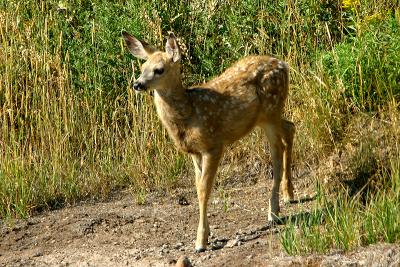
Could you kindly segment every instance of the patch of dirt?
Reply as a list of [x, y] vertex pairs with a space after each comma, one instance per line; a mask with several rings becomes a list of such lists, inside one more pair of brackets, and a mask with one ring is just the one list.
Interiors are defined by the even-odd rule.
[[[209, 206], [209, 214], [211, 233], [209, 250], [200, 254], [193, 252], [198, 218], [197, 199], [193, 189], [178, 192], [173, 196], [149, 196], [145, 205], [138, 205], [133, 202], [132, 197], [128, 192], [121, 192], [119, 197], [108, 202], [88, 203], [49, 212], [23, 220], [14, 221], [11, 225], [1, 222], [0, 266], [174, 266], [178, 258], [183, 255], [187, 257], [193, 266], [372, 266], [400, 266], [400, 251], [398, 246], [382, 244], [360, 249], [348, 254], [337, 253], [323, 256], [314, 255], [301, 257], [290, 257], [285, 253], [280, 244], [278, 233], [283, 226], [267, 226], [267, 201], [271, 184], [271, 180], [259, 181], [255, 184], [227, 189], [221, 199], [216, 190]], [[282, 216], [292, 215], [308, 211], [313, 203], [309, 201], [290, 205], [281, 205]], [[310, 181], [295, 181], [296, 195], [301, 196], [310, 190]]]

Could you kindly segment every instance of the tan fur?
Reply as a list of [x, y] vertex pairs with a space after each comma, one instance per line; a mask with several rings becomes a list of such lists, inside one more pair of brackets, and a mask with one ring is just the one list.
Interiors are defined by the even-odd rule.
[[[127, 45], [133, 55], [147, 60], [142, 66], [142, 73], [135, 85], [138, 89], [150, 88], [155, 90], [155, 103], [159, 117], [177, 147], [181, 150], [191, 154], [195, 168], [196, 176], [196, 185], [199, 202], [200, 216], [196, 244], [196, 249], [201, 252], [206, 248], [209, 231], [207, 216], [207, 203], [210, 196], [215, 174], [224, 148], [250, 132], [254, 127], [258, 126], [264, 129], [270, 143], [274, 173], [274, 178], [268, 219], [273, 221], [278, 219], [279, 207], [279, 187], [281, 183], [284, 198], [286, 202], [293, 198], [293, 187], [291, 181], [291, 153], [295, 129], [294, 124], [281, 118], [288, 92], [289, 83], [288, 68], [286, 63], [273, 57], [263, 56], [249, 56], [240, 60], [219, 76], [204, 84], [187, 89], [182, 84], [179, 61], [180, 57], [179, 48], [176, 43], [175, 37], [171, 34], [166, 45], [166, 52], [160, 52], [126, 33], [123, 33]], [[163, 69], [163, 73], [159, 75], [154, 71]]]

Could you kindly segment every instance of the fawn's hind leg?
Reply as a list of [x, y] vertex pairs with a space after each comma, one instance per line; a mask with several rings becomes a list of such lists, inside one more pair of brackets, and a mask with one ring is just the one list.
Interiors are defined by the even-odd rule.
[[283, 142], [282, 125], [280, 120], [275, 121], [270, 121], [262, 125], [270, 145], [270, 148], [273, 166], [273, 183], [271, 195], [269, 203], [268, 221], [275, 221], [279, 220], [279, 189], [281, 181], [282, 176], [283, 156], [283, 150], [284, 146]]
[[284, 202], [289, 202], [294, 199], [293, 189], [293, 185], [291, 180], [292, 176], [291, 175], [292, 153], [293, 142], [295, 131], [295, 125], [291, 122], [282, 118], [282, 124], [283, 158], [283, 166], [281, 186], [283, 197]]

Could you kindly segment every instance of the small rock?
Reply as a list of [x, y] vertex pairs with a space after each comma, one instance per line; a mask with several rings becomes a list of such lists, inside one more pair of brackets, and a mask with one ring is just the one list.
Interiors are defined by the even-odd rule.
[[218, 205], [220, 203], [219, 199], [213, 199], [211, 202], [212, 205]]
[[216, 241], [214, 242], [213, 243], [211, 249], [212, 250], [217, 250], [222, 249], [225, 245], [225, 243], [221, 241]]
[[205, 255], [201, 257], [202, 262], [203, 261], [208, 260], [212, 257], [211, 256], [210, 254], [205, 254]]
[[39, 257], [43, 256], [43, 250], [39, 249], [35, 251], [32, 255], [32, 257]]
[[37, 219], [29, 218], [27, 221], [27, 225], [34, 225], [39, 223], [40, 221]]
[[178, 204], [184, 206], [189, 205], [189, 203], [187, 199], [183, 196], [180, 196], [178, 199]]
[[192, 267], [192, 265], [188, 258], [182, 255], [178, 260], [176, 263], [175, 267]]
[[170, 252], [169, 247], [169, 245], [167, 244], [163, 244], [161, 247], [160, 252], [159, 250], [160, 254], [168, 254]]
[[183, 247], [184, 245], [184, 243], [180, 242], [176, 244], [173, 248], [175, 249], [179, 249]]
[[239, 245], [239, 242], [241, 242], [237, 239], [233, 239], [229, 240], [225, 246], [225, 247], [232, 248], [235, 246]]

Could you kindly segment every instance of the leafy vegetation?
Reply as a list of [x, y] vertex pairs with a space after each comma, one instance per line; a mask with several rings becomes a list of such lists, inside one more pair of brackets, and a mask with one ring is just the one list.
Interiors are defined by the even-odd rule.
[[400, 29], [398, 21], [389, 15], [381, 15], [388, 18], [368, 19], [366, 22], [362, 22], [356, 36], [351, 36], [347, 38], [345, 42], [336, 45], [332, 51], [327, 53], [323, 53], [321, 59], [321, 63], [323, 70], [327, 75], [328, 82], [333, 85], [333, 89], [338, 90], [342, 90], [346, 105], [356, 108], [362, 111], [371, 111], [376, 110], [381, 106], [391, 100], [399, 101], [400, 89], [400, 68], [399, 64], [400, 60], [398, 51], [400, 50]]
[[[131, 91], [133, 76], [138, 74], [138, 61], [127, 53], [120, 35], [121, 30], [125, 30], [162, 48], [169, 30], [179, 37], [183, 55], [183, 70], [187, 84], [198, 83], [217, 75], [234, 61], [248, 54], [272, 54], [287, 61], [291, 67], [291, 91], [286, 116], [296, 123], [297, 131], [294, 159], [299, 170], [306, 165], [318, 166], [338, 151], [343, 151], [343, 166], [339, 171], [333, 168], [314, 180], [321, 187], [319, 204], [308, 217], [290, 222], [281, 236], [282, 244], [288, 253], [324, 252], [332, 248], [348, 249], [379, 241], [394, 242], [399, 240], [399, 153], [400, 45], [400, 2], [391, 0], [340, 0], [208, 1], [151, 1], [133, 0], [105, 1], [101, 0], [37, 1], [0, 1], [0, 217], [26, 217], [35, 212], [60, 207], [83, 199], [107, 197], [112, 190], [129, 187], [139, 203], [144, 203], [148, 191], [155, 190], [170, 190], [182, 182], [177, 178], [193, 176], [188, 158], [175, 150], [158, 120], [149, 95], [136, 95]], [[225, 165], [242, 165], [243, 160], [268, 162], [263, 157], [265, 147], [256, 131], [238, 144], [238, 149], [229, 150], [224, 160]], [[337, 183], [322, 184], [327, 177], [333, 181], [360, 177], [362, 186], [343, 190], [337, 202], [329, 199], [330, 189], [338, 191]], [[231, 168], [224, 168], [220, 180], [232, 172]]]

